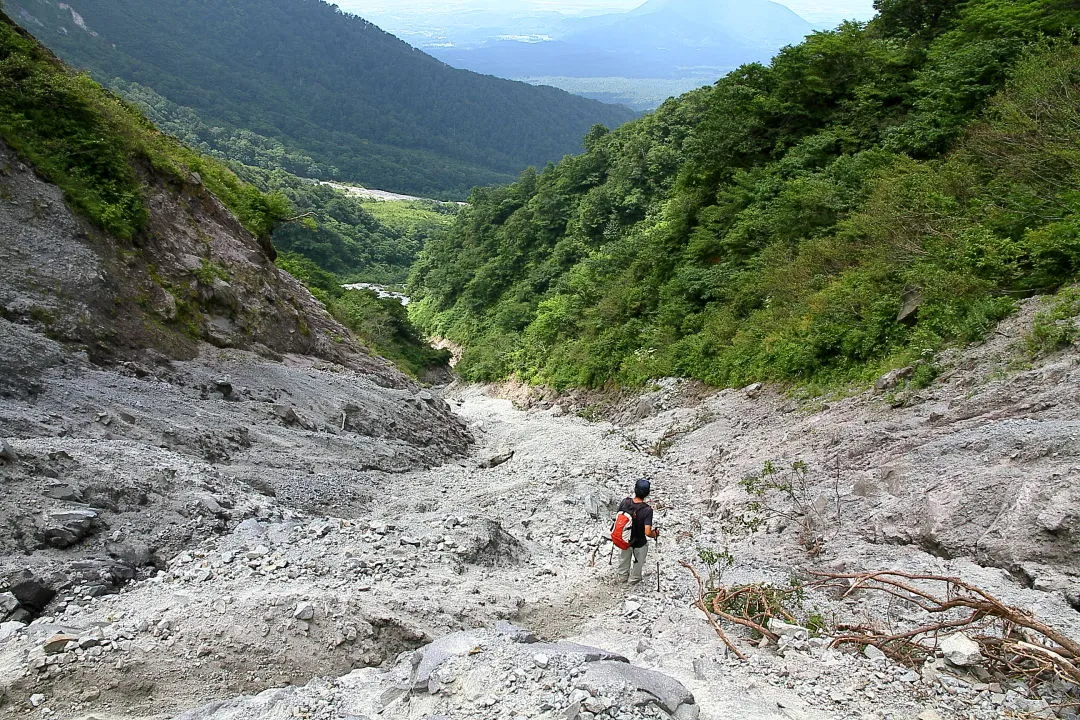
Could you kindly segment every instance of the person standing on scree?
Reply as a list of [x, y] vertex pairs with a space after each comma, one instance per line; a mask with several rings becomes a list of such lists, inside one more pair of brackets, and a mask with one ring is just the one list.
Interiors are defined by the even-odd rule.
[[649, 480], [643, 478], [636, 481], [633, 499], [627, 498], [620, 503], [619, 511], [629, 513], [634, 520], [628, 549], [620, 550], [618, 570], [618, 580], [633, 584], [642, 581], [642, 573], [648, 552], [648, 538], [658, 538], [659, 530], [653, 528], [653, 508], [644, 501], [650, 493], [651, 487]]

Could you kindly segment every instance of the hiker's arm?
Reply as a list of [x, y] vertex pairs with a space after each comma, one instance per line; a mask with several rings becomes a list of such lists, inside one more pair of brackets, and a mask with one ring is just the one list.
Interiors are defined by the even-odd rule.
[[651, 524], [645, 526], [644, 531], [645, 536], [655, 538], [659, 536], [659, 530], [653, 528]]

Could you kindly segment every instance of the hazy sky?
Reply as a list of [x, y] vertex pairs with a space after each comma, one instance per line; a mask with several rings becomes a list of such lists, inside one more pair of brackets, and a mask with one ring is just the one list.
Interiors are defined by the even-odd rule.
[[[384, 14], [392, 13], [396, 15], [418, 12], [442, 12], [471, 9], [484, 9], [504, 12], [518, 10], [550, 9], [570, 13], [630, 9], [642, 4], [645, 0], [336, 0], [336, 4], [344, 10], [363, 16], [366, 12]], [[833, 25], [844, 19], [866, 20], [873, 16], [873, 0], [778, 0], [815, 24]]]

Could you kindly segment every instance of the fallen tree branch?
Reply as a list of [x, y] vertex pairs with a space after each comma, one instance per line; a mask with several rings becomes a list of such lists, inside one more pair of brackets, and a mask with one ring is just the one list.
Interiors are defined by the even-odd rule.
[[700, 576], [689, 563], [680, 560], [680, 564], [689, 570], [698, 584], [698, 598], [693, 605], [702, 611], [722, 642], [741, 660], [746, 660], [745, 656], [731, 641], [720, 626], [707, 606], [705, 600], [706, 595], [705, 584]]
[[1031, 679], [1050, 674], [1076, 685], [1080, 685], [1080, 669], [1076, 661], [1080, 656], [1080, 643], [1034, 617], [1029, 611], [1006, 604], [983, 589], [954, 577], [889, 571], [865, 573], [841, 573], [811, 572], [818, 578], [815, 587], [840, 589], [845, 597], [857, 591], [880, 592], [910, 603], [932, 615], [938, 615], [960, 610], [968, 611], [963, 616], [925, 625], [904, 632], [888, 634], [863, 626], [849, 627], [853, 632], [834, 638], [830, 646], [845, 644], [873, 645], [896, 659], [907, 657], [910, 664], [917, 655], [930, 655], [936, 650], [938, 636], [947, 631], [956, 632], [963, 630], [980, 633], [973, 637], [986, 657], [1012, 674], [1024, 675]]

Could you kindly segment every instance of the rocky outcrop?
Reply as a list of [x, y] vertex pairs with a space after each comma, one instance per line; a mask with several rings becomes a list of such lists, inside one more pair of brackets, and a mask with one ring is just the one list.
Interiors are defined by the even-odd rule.
[[[291, 353], [316, 357], [365, 373], [387, 387], [407, 387], [412, 383], [383, 360], [369, 356], [350, 339], [350, 334], [293, 278], [272, 264], [272, 247], [252, 236], [195, 177], [180, 185], [144, 171], [149, 215], [148, 227], [130, 242], [117, 240], [96, 229], [69, 209], [59, 188], [41, 180], [8, 146], [0, 144], [0, 313], [0, 371], [0, 392], [23, 396], [35, 390], [41, 370], [64, 363], [64, 344], [84, 348], [95, 362], [140, 359], [140, 351], [149, 347], [175, 360], [195, 357], [201, 341], [220, 347], [248, 349], [273, 359]], [[26, 333], [26, 324], [39, 332]], [[54, 345], [40, 335], [61, 342]]]
[[[571, 643], [531, 644], [513, 639], [519, 635], [483, 629], [451, 633], [404, 656], [390, 670], [361, 669], [334, 681], [316, 680], [303, 687], [270, 690], [254, 697], [212, 703], [179, 715], [179, 720], [222, 720], [245, 717], [285, 717], [290, 707], [308, 707], [321, 718], [348, 714], [351, 707], [387, 718], [428, 717], [480, 718], [529, 716], [570, 718], [615, 717], [631, 720], [660, 717], [697, 720], [700, 711], [691, 692], [679, 681], [658, 671], [636, 666], [606, 650]], [[477, 696], [471, 708], [462, 706], [460, 694]]]

